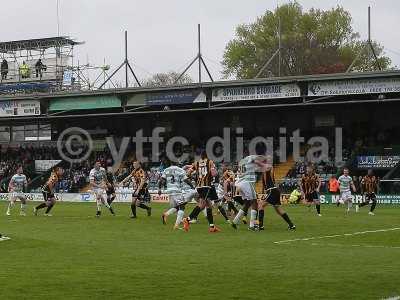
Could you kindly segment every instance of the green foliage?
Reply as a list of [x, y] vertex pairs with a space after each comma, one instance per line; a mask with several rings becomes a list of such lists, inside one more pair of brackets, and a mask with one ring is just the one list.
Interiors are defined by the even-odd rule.
[[154, 75], [143, 83], [143, 86], [150, 87], [158, 87], [169, 86], [179, 84], [177, 85], [182, 85], [189, 84], [193, 82], [192, 78], [189, 75], [185, 74], [178, 80], [180, 74], [176, 72], [172, 71], [165, 73], [158, 73]]
[[[235, 77], [239, 79], [245, 79], [254, 78], [266, 62], [279, 48], [279, 26], [281, 30], [281, 68], [279, 73], [278, 55], [261, 76], [267, 77], [279, 75], [283, 76], [345, 72], [355, 58], [360, 56], [354, 65], [353, 71], [370, 71], [378, 69], [372, 54], [365, 41], [361, 41], [358, 33], [353, 30], [351, 14], [339, 6], [327, 11], [312, 9], [306, 12], [302, 8], [296, 1], [277, 8], [274, 12], [268, 10], [252, 24], [240, 25], [236, 28], [236, 37], [228, 43], [223, 58], [224, 76], [229, 77]], [[382, 56], [383, 47], [376, 42], [373, 42], [374, 48], [379, 59], [379, 63], [382, 69], [389, 69], [391, 62], [388, 57]]]

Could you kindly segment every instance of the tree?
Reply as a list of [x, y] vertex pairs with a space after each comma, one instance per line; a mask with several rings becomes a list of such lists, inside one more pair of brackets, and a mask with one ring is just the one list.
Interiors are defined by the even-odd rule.
[[[281, 66], [279, 75], [279, 60], [277, 55], [260, 76], [266, 77], [330, 73], [345, 72], [357, 56], [358, 58], [353, 67], [353, 71], [368, 71], [377, 70], [377, 66], [366, 41], [360, 40], [358, 32], [353, 31], [351, 14], [339, 6], [326, 12], [315, 8], [305, 12], [296, 1], [277, 8], [274, 12], [268, 11], [251, 24], [245, 25], [239, 25], [236, 29], [236, 37], [227, 44], [224, 54], [222, 63], [225, 77], [235, 77], [239, 79], [245, 79], [254, 78], [264, 65], [273, 55], [279, 47], [279, 26], [281, 30]], [[373, 40], [374, 49], [378, 57], [379, 64], [383, 70], [390, 67], [391, 61], [388, 57], [382, 56], [383, 47]]]
[[193, 82], [192, 78], [189, 75], [185, 74], [178, 80], [180, 74], [176, 72], [172, 71], [165, 73], [158, 73], [154, 75], [143, 83], [143, 86], [150, 87], [158, 87], [176, 85], [180, 85], [189, 84]]

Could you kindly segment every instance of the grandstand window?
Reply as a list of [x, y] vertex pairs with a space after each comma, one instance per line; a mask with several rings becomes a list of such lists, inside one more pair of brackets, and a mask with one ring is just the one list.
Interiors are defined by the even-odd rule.
[[46, 141], [51, 140], [51, 125], [48, 124], [44, 125], [38, 125], [37, 124], [33, 125], [17, 126], [12, 127], [12, 140], [21, 142], [26, 141]]
[[10, 127], [2, 126], [0, 128], [0, 142], [9, 142], [10, 140]]
[[25, 141], [24, 128], [24, 126], [13, 126], [12, 129], [12, 140], [20, 142]]
[[33, 141], [38, 140], [38, 137], [39, 133], [37, 129], [37, 125], [36, 128], [36, 130], [26, 130], [25, 133], [25, 141]]
[[36, 130], [38, 129], [38, 125], [25, 125], [24, 130], [27, 131], [32, 130]]

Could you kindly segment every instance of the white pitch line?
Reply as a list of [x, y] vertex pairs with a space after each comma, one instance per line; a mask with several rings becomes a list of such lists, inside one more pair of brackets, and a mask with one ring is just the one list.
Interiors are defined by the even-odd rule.
[[372, 233], [385, 232], [391, 231], [400, 230], [400, 226], [396, 228], [384, 229], [376, 230], [372, 230], [359, 232], [351, 233], [339, 234], [322, 236], [316, 237], [302, 238], [287, 240], [277, 241], [273, 243], [277, 244], [282, 244], [294, 242], [299, 241], [304, 241], [315, 240], [333, 238], [338, 237], [342, 237], [360, 235]]
[[342, 247], [352, 247], [369, 248], [373, 248], [396, 249], [400, 249], [400, 246], [390, 246], [374, 245], [370, 245], [354, 244], [348, 245], [344, 244], [332, 243], [313, 243], [310, 245], [317, 246], [323, 246]]
[[385, 298], [382, 300], [400, 300], [400, 296], [396, 296], [394, 297]]

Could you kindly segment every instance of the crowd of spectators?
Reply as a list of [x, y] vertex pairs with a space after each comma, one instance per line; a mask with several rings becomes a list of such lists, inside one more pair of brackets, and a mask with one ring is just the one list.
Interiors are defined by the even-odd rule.
[[20, 165], [24, 166], [25, 172], [30, 179], [35, 174], [34, 166], [34, 160], [44, 160], [53, 159], [57, 152], [55, 148], [49, 147], [41, 147], [37, 148], [32, 146], [9, 147], [0, 145], [0, 182], [14, 174], [18, 166]]
[[[60, 156], [55, 146], [46, 146], [34, 147], [30, 145], [16, 147], [0, 146], [0, 182], [14, 174], [18, 165], [23, 164], [25, 173], [31, 181], [37, 175], [34, 168], [34, 160], [59, 160]], [[100, 151], [96, 151], [86, 160], [80, 163], [64, 165], [65, 173], [63, 178], [56, 188], [57, 191], [68, 192], [77, 192], [89, 184], [88, 175], [96, 160], [100, 160], [103, 167], [107, 168], [113, 165], [114, 161], [108, 148], [105, 148]], [[347, 161], [358, 153], [366, 154], [368, 147], [376, 145], [383, 145], [390, 144], [390, 138], [394, 133], [384, 131], [376, 133], [376, 137], [370, 134], [361, 135], [359, 131], [355, 130], [355, 136], [347, 137], [344, 141], [345, 148], [342, 152], [343, 161]], [[334, 149], [330, 148], [329, 155], [318, 163], [315, 167], [323, 182], [321, 191], [328, 191], [328, 180], [333, 176], [338, 176], [343, 164], [335, 164], [335, 156]], [[293, 168], [289, 170], [285, 179], [278, 183], [284, 193], [290, 192], [298, 185], [300, 176], [304, 174], [308, 160], [301, 162], [295, 162]], [[187, 154], [187, 160], [179, 162], [183, 165], [190, 163], [201, 154], [205, 147], [204, 142], [198, 141], [190, 141], [190, 146], [182, 146], [178, 144], [173, 149], [175, 156], [179, 157], [183, 154]], [[150, 187], [156, 186], [159, 178], [165, 166], [165, 161], [157, 159], [156, 162], [145, 164], [144, 168], [148, 173]], [[115, 174], [117, 181], [121, 181], [125, 177], [132, 171], [132, 165], [130, 162], [134, 160], [132, 145], [129, 145], [124, 160], [125, 162], [117, 169]], [[230, 144], [233, 146], [230, 150], [231, 164], [235, 164], [237, 156], [234, 142]], [[214, 152], [217, 156], [222, 154], [223, 149], [221, 145], [215, 145]], [[151, 148], [144, 148], [144, 156], [151, 157]], [[251, 139], [244, 138], [244, 149], [246, 149]], [[157, 157], [163, 157], [163, 150], [162, 149]], [[274, 154], [274, 161], [278, 161], [277, 157], [277, 151]], [[354, 181], [357, 187], [359, 181], [358, 176]], [[330, 145], [335, 144], [331, 140]], [[304, 153], [308, 149], [302, 149]], [[288, 149], [289, 154], [292, 150]]]
[[[35, 177], [41, 175], [35, 169], [35, 160], [61, 160], [56, 147], [52, 146], [48, 146], [34, 147], [30, 145], [16, 147], [0, 146], [0, 175], [1, 189], [3, 192], [7, 190], [7, 183], [9, 178], [15, 173], [18, 166], [22, 165], [27, 176], [29, 184]], [[93, 152], [89, 158], [81, 163], [63, 165], [65, 172], [62, 180], [57, 185], [55, 188], [57, 192], [77, 192], [88, 184], [88, 177], [90, 170], [96, 160], [100, 160], [105, 167], [113, 165], [112, 157], [108, 149], [103, 149], [105, 150]], [[41, 185], [43, 182], [39, 182]]]

